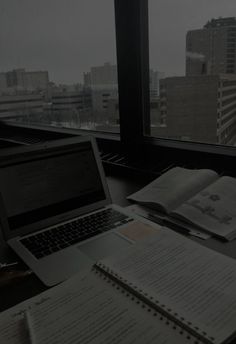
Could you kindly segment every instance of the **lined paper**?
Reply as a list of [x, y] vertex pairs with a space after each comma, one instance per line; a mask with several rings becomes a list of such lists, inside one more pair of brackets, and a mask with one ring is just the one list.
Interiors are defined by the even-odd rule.
[[[148, 343], [157, 343], [161, 344], [168, 343], [173, 343], [174, 336], [168, 333], [168, 327], [159, 326], [151, 314], [131, 302], [124, 297], [120, 297], [109, 290], [93, 276], [89, 276], [80, 281], [79, 288], [66, 295], [61, 294], [54, 298], [49, 304], [45, 304], [39, 307], [32, 312], [33, 323], [38, 339], [38, 344], [47, 344], [70, 343], [82, 344], [87, 343], [93, 344], [102, 343], [112, 343], [121, 344], [135, 343], [139, 344]], [[178, 343], [182, 343], [182, 337]]]
[[161, 231], [154, 237], [132, 247], [124, 253], [104, 259], [100, 262], [116, 273], [129, 283], [148, 294], [158, 305], [177, 318], [200, 333], [205, 335], [210, 340], [220, 343], [236, 330], [236, 261], [193, 242], [189, 239], [185, 238], [178, 234], [166, 229], [165, 231]]
[[[116, 289], [117, 285], [110, 283], [109, 284], [93, 272], [86, 276], [78, 276], [50, 290], [51, 297], [48, 300], [37, 305], [35, 303], [31, 306], [30, 313], [33, 328], [37, 344], [96, 344], [100, 343], [113, 344], [129, 344], [133, 343], [138, 344], [177, 344], [194, 343], [194, 339], [185, 333], [173, 328], [173, 324], [167, 323], [152, 311], [146, 306], [138, 304], [124, 293]], [[17, 319], [17, 317], [11, 317], [8, 311], [8, 317], [0, 316], [0, 342], [6, 344], [26, 344], [26, 334], [24, 324], [21, 319]]]

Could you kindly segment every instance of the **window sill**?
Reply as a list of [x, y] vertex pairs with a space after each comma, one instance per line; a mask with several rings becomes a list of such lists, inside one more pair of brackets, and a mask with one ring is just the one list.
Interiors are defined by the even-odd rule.
[[15, 122], [8, 122], [4, 125], [6, 125], [10, 127], [17, 127], [25, 129], [37, 130], [41, 131], [46, 132], [58, 133], [66, 136], [87, 135], [91, 135], [97, 138], [108, 138], [112, 140], [119, 141], [120, 139], [120, 135], [116, 133], [107, 132], [103, 131], [88, 130], [82, 129], [76, 129], [59, 127], [53, 126], [49, 126], [37, 124], [30, 124], [24, 123], [26, 124]]
[[[22, 131], [28, 141], [25, 144], [41, 143], [47, 140], [61, 139], [78, 135], [93, 135], [97, 140], [103, 163], [106, 168], [119, 171], [123, 171], [126, 173], [145, 174], [154, 177], [158, 175], [165, 169], [176, 165], [188, 168], [211, 168], [222, 174], [236, 175], [236, 170], [235, 161], [236, 151], [235, 147], [222, 146], [209, 144], [187, 142], [183, 142], [175, 140], [154, 138], [152, 137], [144, 137], [143, 142], [137, 146], [127, 147], [121, 144], [119, 134], [108, 133], [86, 130], [61, 128], [48, 126], [32, 125], [21, 124], [12, 122], [9, 126], [9, 131], [12, 127], [13, 132], [17, 134]], [[41, 138], [41, 142], [34, 142]], [[33, 142], [28, 143], [32, 138]], [[4, 128], [3, 133], [6, 133]]]
[[161, 138], [149, 137], [145, 136], [147, 137], [144, 137], [144, 144], [149, 145], [153, 145], [153, 146], [170, 148], [190, 151], [195, 152], [200, 152], [220, 155], [236, 157], [236, 147], [216, 144], [201, 143], [199, 142], [182, 141], [178, 140]]

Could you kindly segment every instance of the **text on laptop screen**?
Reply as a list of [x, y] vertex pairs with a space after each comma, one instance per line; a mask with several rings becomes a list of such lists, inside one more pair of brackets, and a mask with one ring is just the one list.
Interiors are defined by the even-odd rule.
[[1, 168], [0, 188], [8, 219], [10, 229], [14, 229], [26, 226], [44, 219], [50, 217], [56, 216], [105, 199], [105, 194], [93, 150], [90, 142], [82, 142], [77, 149], [60, 152], [56, 151], [44, 157], [40, 156], [31, 158], [31, 160], [9, 165]]

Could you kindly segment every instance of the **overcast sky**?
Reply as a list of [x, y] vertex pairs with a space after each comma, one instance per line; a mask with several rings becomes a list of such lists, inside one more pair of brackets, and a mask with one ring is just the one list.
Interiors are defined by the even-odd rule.
[[[25, 68], [29, 70], [49, 70], [50, 80], [59, 83], [68, 83], [83, 82], [83, 72], [89, 71], [90, 67], [104, 64], [104, 62], [116, 63], [115, 33], [114, 20], [114, 5], [113, 0], [0, 0], [0, 71], [4, 72], [16, 68]], [[185, 66], [185, 35], [188, 30], [200, 28], [210, 19], [214, 17], [236, 16], [236, 4], [234, 0], [149, 0], [150, 34], [150, 65], [155, 69], [163, 72], [167, 75], [183, 75]]]

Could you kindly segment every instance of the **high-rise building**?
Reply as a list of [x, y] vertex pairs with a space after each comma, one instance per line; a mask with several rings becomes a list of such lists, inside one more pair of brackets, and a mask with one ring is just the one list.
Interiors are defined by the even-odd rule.
[[[84, 74], [84, 87], [91, 90], [93, 112], [100, 122], [104, 122], [105, 121], [113, 125], [119, 123], [119, 113], [118, 90], [117, 66], [109, 63], [105, 63], [105, 64], [101, 66], [91, 67], [90, 71]], [[150, 69], [150, 106], [151, 112], [152, 124], [159, 124], [159, 83], [161, 78], [164, 78], [164, 73]]]
[[5, 90], [6, 92], [7, 86], [7, 84], [6, 73], [0, 73], [0, 96]]
[[160, 127], [161, 123], [160, 112], [160, 102], [159, 98], [160, 92], [160, 80], [164, 78], [165, 74], [162, 72], [157, 71], [152, 69], [150, 69], [149, 74], [149, 80], [150, 100], [150, 109], [151, 129], [152, 129], [157, 126]]
[[224, 18], [213, 19], [206, 24], [202, 29], [188, 31], [186, 37], [186, 76], [201, 75], [215, 75], [221, 73], [229, 74], [236, 73], [236, 18], [232, 17]]
[[[84, 74], [84, 84], [85, 88], [91, 89], [92, 103], [93, 111], [96, 116], [103, 116], [98, 120], [105, 120], [112, 116], [108, 112], [108, 102], [112, 101], [118, 103], [118, 88], [117, 73], [117, 69], [116, 65], [111, 65], [110, 63], [106, 63], [102, 66], [91, 67], [90, 72]], [[115, 113], [113, 117], [116, 117]]]
[[86, 73], [84, 73], [84, 83], [85, 87], [89, 87], [93, 88], [91, 89], [104, 87], [109, 88], [109, 86], [112, 86], [112, 88], [118, 83], [117, 80], [117, 69], [116, 65], [111, 65], [111, 64], [107, 62], [102, 66], [91, 67], [91, 68], [90, 72]]
[[49, 78], [48, 73], [47, 71], [25, 71], [25, 69], [15, 69], [5, 73], [1, 73], [0, 79], [3, 80], [5, 76], [5, 79], [6, 87], [1, 81], [0, 86], [0, 91], [6, 91], [6, 88], [10, 91], [11, 90], [13, 89], [19, 91], [28, 91], [30, 92], [35, 91], [46, 90], [48, 86], [49, 82]]
[[162, 121], [164, 128], [163, 134], [169, 138], [193, 141], [214, 143], [235, 145], [236, 141], [236, 75], [231, 75], [225, 74], [223, 75], [189, 76], [183, 77], [172, 77], [161, 80], [160, 87], [160, 106]]
[[161, 72], [154, 70], [150, 69], [149, 74], [150, 97], [151, 99], [155, 99], [159, 97], [159, 87], [160, 79], [164, 78], [165, 74], [162, 72]]

